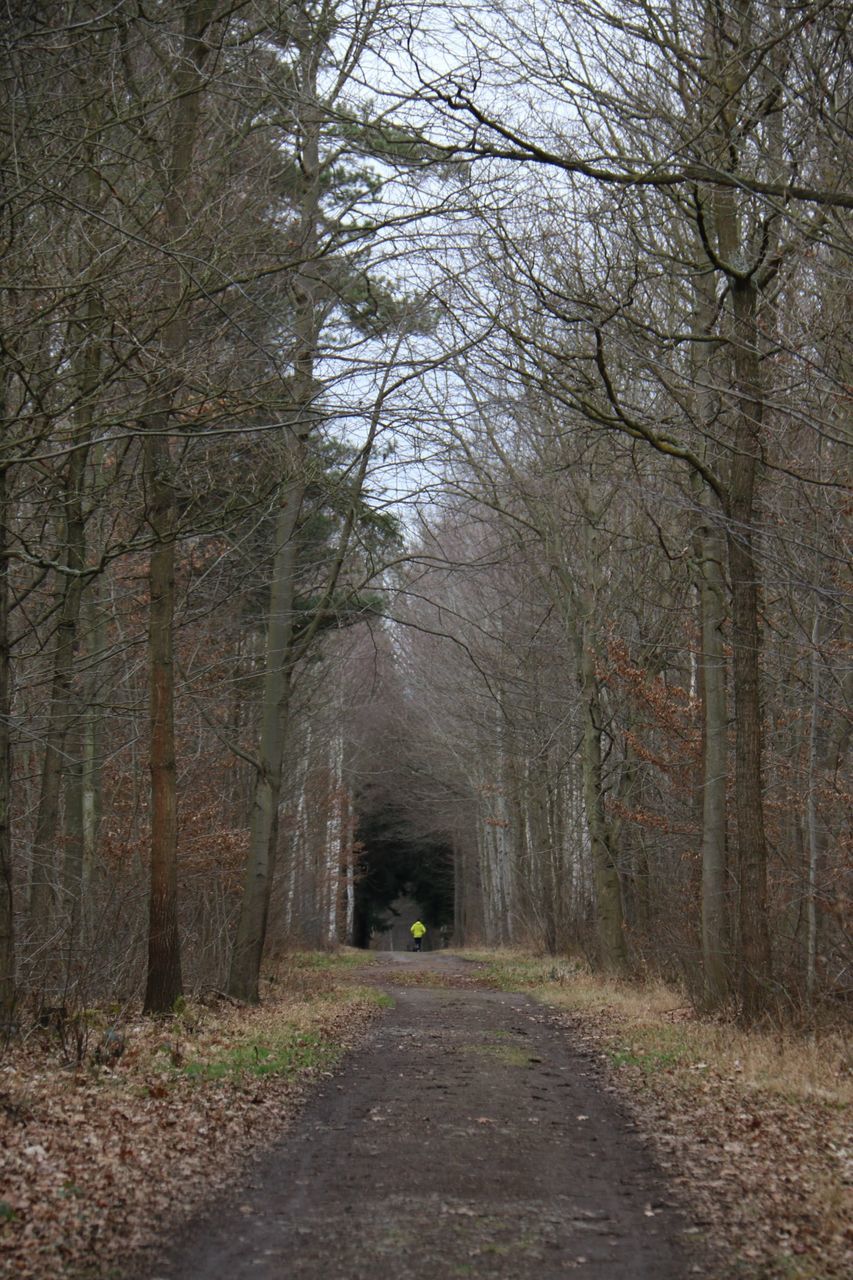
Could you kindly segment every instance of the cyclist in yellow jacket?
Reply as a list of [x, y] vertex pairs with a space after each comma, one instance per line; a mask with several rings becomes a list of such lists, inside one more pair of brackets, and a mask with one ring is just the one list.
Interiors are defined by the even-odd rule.
[[422, 940], [427, 931], [425, 926], [419, 919], [411, 927], [410, 932], [414, 941], [414, 950], [420, 952], [422, 948]]

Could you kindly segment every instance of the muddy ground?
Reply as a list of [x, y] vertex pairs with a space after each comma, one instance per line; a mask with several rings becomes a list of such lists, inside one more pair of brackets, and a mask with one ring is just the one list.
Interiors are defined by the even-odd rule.
[[[512, 1277], [521, 1280], [592, 1276], [607, 1280], [673, 1280], [713, 1274], [684, 1240], [686, 1227], [641, 1137], [602, 1079], [594, 1062], [546, 1012], [526, 997], [465, 986], [466, 964], [446, 955], [392, 953], [370, 970], [370, 983], [384, 985], [395, 1000], [338, 1074], [315, 1092], [295, 1127], [246, 1172], [244, 1182], [187, 1227], [172, 1252], [150, 1272], [150, 1280], [410, 1280], [414, 1273], [434, 1277]], [[419, 987], [411, 979], [431, 974], [445, 986]]]

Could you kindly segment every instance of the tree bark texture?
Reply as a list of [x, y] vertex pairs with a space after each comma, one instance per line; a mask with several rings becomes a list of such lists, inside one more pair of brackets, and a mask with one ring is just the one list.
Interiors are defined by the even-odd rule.
[[64, 492], [65, 518], [64, 538], [66, 574], [60, 584], [61, 604], [50, 694], [48, 723], [42, 764], [41, 783], [32, 852], [30, 907], [30, 926], [35, 938], [44, 940], [50, 931], [56, 905], [59, 871], [57, 853], [59, 826], [59, 806], [67, 737], [75, 717], [81, 710], [75, 706], [73, 691], [75, 655], [84, 579], [85, 555], [85, 523], [83, 497], [90, 425], [83, 443], [70, 453]]
[[[148, 963], [144, 1010], [148, 1014], [169, 1012], [182, 992], [182, 983], [177, 904], [177, 814], [174, 715], [174, 668], [175, 532], [176, 518], [171, 461], [167, 437], [154, 430], [144, 441], [144, 461], [149, 523], [157, 540], [149, 559], [150, 616], [149, 621], [149, 697], [151, 804], [151, 846]], [[152, 423], [165, 428], [168, 414]]]
[[728, 742], [726, 683], [727, 667], [723, 633], [726, 611], [722, 562], [724, 554], [723, 539], [707, 527], [700, 535], [701, 677], [703, 733], [702, 771], [702, 901], [701, 908], [704, 998], [708, 1008], [717, 1008], [725, 1004], [729, 991], [727, 876], [727, 804], [726, 793]]
[[151, 868], [147, 980], [144, 1007], [145, 1013], [168, 1013], [182, 992], [177, 892], [177, 809], [174, 712], [175, 543], [177, 535], [177, 512], [169, 434], [180, 384], [178, 363], [188, 344], [188, 304], [184, 296], [185, 283], [180, 255], [189, 225], [188, 190], [201, 111], [204, 64], [209, 51], [202, 38], [216, 8], [212, 0], [193, 0], [185, 9], [180, 55], [175, 75], [176, 103], [172, 120], [164, 208], [164, 249], [168, 256], [164, 295], [167, 307], [159, 354], [162, 365], [152, 376], [154, 387], [142, 450], [149, 523], [154, 542], [149, 561], [150, 622], [149, 627], [150, 766], [151, 784]]
[[819, 721], [821, 688], [821, 656], [820, 652], [821, 620], [819, 605], [816, 604], [812, 632], [812, 657], [811, 661], [812, 691], [807, 773], [806, 822], [808, 856], [807, 887], [806, 994], [808, 1004], [813, 1004], [815, 990], [818, 931], [817, 897], [820, 867], [823, 853], [824, 835], [819, 822], [817, 801]]
[[69, 733], [67, 742], [68, 763], [65, 774], [64, 809], [62, 896], [67, 931], [69, 963], [73, 962], [75, 951], [81, 941], [81, 929], [83, 902], [84, 826], [83, 786], [84, 760], [83, 720], [77, 717]]
[[604, 807], [601, 740], [602, 726], [602, 712], [595, 670], [594, 654], [587, 636], [583, 633], [580, 660], [581, 692], [584, 716], [583, 735], [583, 775], [584, 799], [595, 887], [597, 929], [601, 965], [606, 971], [617, 972], [627, 968], [627, 952], [625, 940], [620, 880]]
[[[728, 773], [728, 750], [727, 661], [724, 631], [728, 610], [728, 590], [725, 577], [726, 547], [718, 499], [694, 471], [691, 483], [701, 515], [695, 537], [695, 584], [699, 598], [699, 687], [702, 722], [701, 803], [701, 927], [703, 966], [703, 1002], [708, 1011], [723, 1007], [729, 997], [731, 987], [727, 847], [728, 819], [727, 779]], [[693, 283], [695, 299], [693, 369], [697, 421], [706, 442], [705, 459], [715, 465], [713, 443], [719, 417], [719, 362], [709, 341], [714, 332], [717, 309], [714, 277], [708, 272], [698, 274]], [[709, 197], [713, 208], [715, 198], [713, 192]]]
[[759, 461], [762, 418], [756, 314], [757, 298], [753, 280], [731, 280], [733, 298], [736, 419], [728, 497], [727, 535], [732, 598], [732, 636], [736, 739], [735, 766], [735, 801], [738, 837], [738, 882], [739, 926], [738, 984], [742, 1015], [749, 1022], [766, 1010], [772, 976], [767, 907], [767, 860], [764, 815], [758, 614], [759, 586], [754, 547], [755, 491]]
[[15, 955], [10, 813], [11, 799], [11, 753], [10, 730], [11, 705], [8, 572], [9, 560], [6, 554], [7, 506], [7, 470], [4, 465], [0, 470], [0, 1029], [11, 1022], [15, 1000]]
[[300, 455], [295, 478], [283, 482], [276, 525], [276, 544], [268, 617], [259, 758], [251, 811], [249, 852], [228, 985], [229, 995], [252, 1002], [259, 1001], [259, 983], [274, 871], [278, 832], [278, 814], [287, 728], [291, 673], [289, 663], [293, 626], [293, 609], [297, 552], [296, 528], [304, 494]]

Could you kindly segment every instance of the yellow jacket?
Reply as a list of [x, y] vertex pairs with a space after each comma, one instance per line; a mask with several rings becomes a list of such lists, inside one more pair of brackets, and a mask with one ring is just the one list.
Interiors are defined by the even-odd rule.
[[427, 930], [424, 924], [418, 919], [411, 927], [410, 931], [413, 937], [417, 939], [421, 938], [426, 934]]

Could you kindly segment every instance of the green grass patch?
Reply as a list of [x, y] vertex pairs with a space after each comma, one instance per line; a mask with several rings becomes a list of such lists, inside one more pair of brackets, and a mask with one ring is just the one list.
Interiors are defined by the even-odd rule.
[[318, 1004], [341, 1004], [346, 1005], [354, 1001], [362, 1001], [380, 1008], [394, 1008], [396, 1002], [392, 996], [378, 988], [353, 985], [349, 986], [334, 986], [328, 989], [315, 992], [312, 997], [313, 1001]]
[[[187, 1061], [177, 1060], [170, 1042], [161, 1045], [161, 1070], [172, 1080], [187, 1079], [201, 1083], [269, 1077], [291, 1077], [307, 1071], [328, 1071], [337, 1066], [345, 1050], [345, 1032], [350, 1009], [357, 1017], [369, 1005], [381, 1008], [393, 1007], [393, 998], [377, 988], [333, 983], [291, 1003], [289, 1013], [276, 1011], [275, 1006], [262, 1007], [235, 1035], [224, 1034], [221, 1038], [197, 1037], [191, 1048], [185, 1041], [182, 1046]], [[314, 958], [320, 953], [304, 953]]]
[[288, 952], [281, 957], [278, 967], [282, 970], [292, 970], [325, 973], [342, 973], [361, 967], [370, 962], [370, 953], [348, 948], [337, 951], [300, 951]]
[[670, 1069], [681, 1064], [682, 1060], [678, 1054], [664, 1050], [643, 1051], [631, 1048], [611, 1051], [609, 1055], [611, 1063], [616, 1067], [631, 1066], [638, 1067], [648, 1074], [652, 1072], [664, 1069]]
[[396, 1000], [390, 995], [377, 989], [370, 988], [366, 988], [363, 993], [369, 998], [380, 1008], [392, 1008], [396, 1007]]
[[482, 965], [482, 976], [498, 989], [505, 991], [525, 991], [553, 987], [559, 989], [574, 979], [580, 971], [580, 967], [570, 959], [545, 956], [541, 957], [510, 951], [464, 951], [464, 957]]
[[252, 1039], [225, 1049], [220, 1055], [191, 1060], [176, 1070], [179, 1074], [191, 1079], [206, 1082], [237, 1078], [241, 1076], [260, 1077], [272, 1075], [292, 1075], [308, 1069], [331, 1069], [340, 1058], [340, 1049], [331, 1041], [316, 1033], [285, 1030], [278, 1036], [262, 1040]]
[[692, 1073], [704, 1071], [708, 1065], [703, 1059], [701, 1046], [693, 1042], [691, 1036], [683, 1027], [657, 1023], [647, 1025], [635, 1024], [630, 1027], [630, 1042], [608, 1051], [611, 1063], [616, 1067], [637, 1067], [647, 1074], [662, 1071], [688, 1070]]

